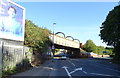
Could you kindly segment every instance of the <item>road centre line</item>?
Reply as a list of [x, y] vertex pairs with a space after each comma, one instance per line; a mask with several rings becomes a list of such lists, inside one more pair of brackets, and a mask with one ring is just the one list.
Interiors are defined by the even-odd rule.
[[75, 64], [70, 61], [67, 62], [71, 63], [73, 66], [77, 66]]

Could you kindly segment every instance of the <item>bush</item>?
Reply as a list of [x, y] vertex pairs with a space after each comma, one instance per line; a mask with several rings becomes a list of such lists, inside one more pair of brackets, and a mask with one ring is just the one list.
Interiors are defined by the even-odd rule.
[[15, 74], [13, 73], [16, 73], [16, 67], [13, 67], [12, 69], [8, 67], [7, 70], [3, 70], [2, 73], [3, 76]]

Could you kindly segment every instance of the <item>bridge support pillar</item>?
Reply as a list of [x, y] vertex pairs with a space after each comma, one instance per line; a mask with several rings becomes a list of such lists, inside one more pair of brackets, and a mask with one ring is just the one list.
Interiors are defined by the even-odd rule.
[[79, 58], [80, 56], [80, 50], [78, 49], [69, 49], [67, 53], [73, 58]]

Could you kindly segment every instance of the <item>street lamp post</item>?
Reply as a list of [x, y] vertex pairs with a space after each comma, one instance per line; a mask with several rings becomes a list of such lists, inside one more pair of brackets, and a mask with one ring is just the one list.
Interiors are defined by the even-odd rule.
[[54, 38], [54, 27], [56, 24], [57, 23], [53, 23], [53, 40]]
[[55, 49], [54, 44], [54, 27], [56, 24], [57, 23], [53, 23], [53, 44], [52, 46], [53, 56], [54, 54]]

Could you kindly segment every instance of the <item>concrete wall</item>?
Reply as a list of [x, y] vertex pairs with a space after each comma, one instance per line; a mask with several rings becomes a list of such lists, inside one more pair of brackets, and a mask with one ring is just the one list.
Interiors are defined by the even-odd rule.
[[25, 44], [21, 41], [17, 41], [2, 39], [0, 39], [0, 52], [1, 58], [0, 59], [3, 59], [1, 60], [2, 62], [2, 66], [3, 70], [9, 70], [7, 69], [11, 70], [14, 66], [15, 68], [17, 64], [18, 65], [22, 64], [22, 62], [25, 57], [24, 47], [23, 44]]
[[2, 42], [0, 42], [0, 78], [2, 77]]

